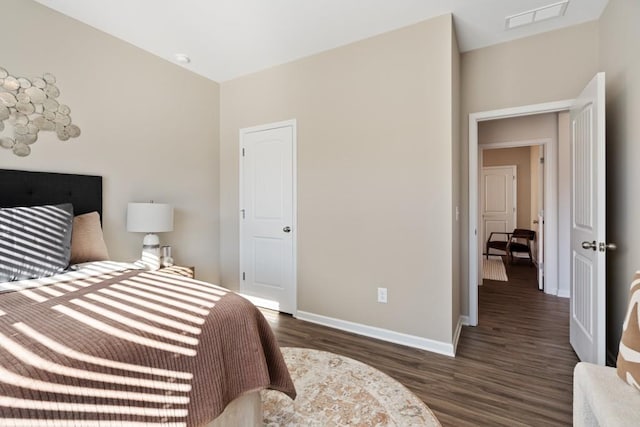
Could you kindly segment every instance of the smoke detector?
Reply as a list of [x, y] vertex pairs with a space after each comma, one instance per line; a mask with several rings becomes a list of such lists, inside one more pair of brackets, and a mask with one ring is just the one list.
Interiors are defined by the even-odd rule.
[[185, 54], [175, 54], [174, 57], [175, 61], [181, 64], [189, 64], [191, 61], [190, 57]]

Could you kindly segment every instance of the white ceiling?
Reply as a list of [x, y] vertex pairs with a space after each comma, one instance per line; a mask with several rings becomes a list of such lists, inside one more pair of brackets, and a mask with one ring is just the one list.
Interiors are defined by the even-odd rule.
[[452, 13], [461, 52], [494, 44], [597, 19], [601, 14], [608, 0], [570, 0], [565, 16], [510, 30], [505, 30], [505, 17], [560, 1], [554, 0], [110, 0], [35, 0], [42, 4], [168, 60], [175, 61], [174, 55], [180, 53], [188, 55], [192, 61], [184, 67], [215, 81], [220, 82], [303, 57], [447, 13]]

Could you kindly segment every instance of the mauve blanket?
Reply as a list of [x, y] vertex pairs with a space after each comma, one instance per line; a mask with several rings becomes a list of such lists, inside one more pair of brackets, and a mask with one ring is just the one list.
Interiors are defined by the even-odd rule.
[[0, 295], [0, 425], [32, 426], [47, 425], [102, 426], [143, 425], [202, 426], [217, 417], [229, 402], [245, 393], [265, 388], [276, 389], [295, 399], [295, 390], [275, 338], [265, 318], [251, 303], [241, 297], [215, 285], [159, 272], [125, 271], [66, 281]]

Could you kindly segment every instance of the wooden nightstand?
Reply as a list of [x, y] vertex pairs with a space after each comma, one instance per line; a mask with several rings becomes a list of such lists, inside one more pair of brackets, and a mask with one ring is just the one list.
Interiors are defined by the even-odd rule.
[[179, 266], [175, 265], [170, 267], [164, 267], [158, 270], [160, 272], [172, 274], [190, 278], [195, 278], [195, 266]]

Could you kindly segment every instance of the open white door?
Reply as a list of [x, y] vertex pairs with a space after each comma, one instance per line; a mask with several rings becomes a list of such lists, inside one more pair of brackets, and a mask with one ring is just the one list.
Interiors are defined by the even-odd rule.
[[570, 232], [571, 250], [570, 341], [580, 360], [605, 365], [606, 344], [605, 339], [605, 288], [606, 284], [605, 257], [607, 247], [605, 236], [605, 73], [598, 73], [576, 100], [570, 111], [571, 165], [571, 228]]
[[241, 214], [240, 221], [240, 293], [257, 305], [291, 314], [296, 313], [296, 262], [295, 243], [296, 239], [295, 208], [295, 120], [276, 124], [241, 130], [240, 191]]

